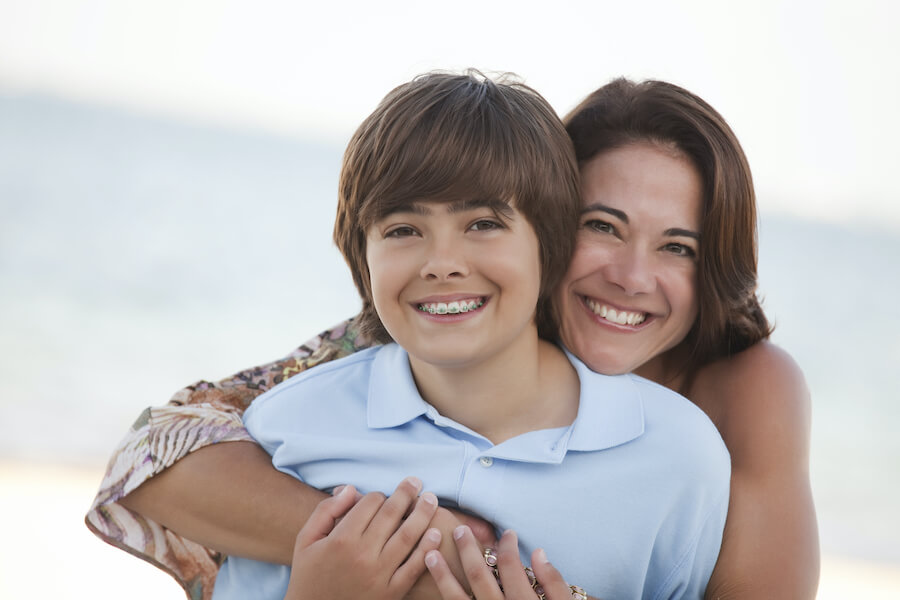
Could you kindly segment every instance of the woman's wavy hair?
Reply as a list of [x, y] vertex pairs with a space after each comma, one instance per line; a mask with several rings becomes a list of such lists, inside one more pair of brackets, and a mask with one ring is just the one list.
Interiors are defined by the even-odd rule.
[[555, 340], [557, 321], [550, 298], [566, 270], [573, 251], [580, 209], [579, 175], [572, 144], [558, 116], [539, 93], [506, 74], [492, 80], [473, 69], [461, 74], [429, 72], [393, 89], [359, 127], [346, 148], [339, 184], [338, 206], [333, 238], [347, 261], [364, 305], [358, 319], [359, 330], [376, 343], [392, 340], [375, 311], [366, 256], [366, 234], [370, 226], [388, 214], [416, 202], [500, 201], [514, 206], [528, 221], [538, 237], [541, 265], [541, 285], [535, 318], [540, 336]]
[[647, 142], [675, 148], [689, 158], [698, 170], [703, 182], [702, 216], [698, 276], [699, 314], [685, 341], [689, 353], [684, 368], [689, 380], [700, 367], [721, 358], [735, 354], [768, 337], [772, 330], [757, 297], [757, 222], [755, 196], [749, 164], [735, 135], [721, 115], [701, 98], [674, 84], [653, 80], [634, 82], [619, 77], [593, 92], [565, 117], [564, 123], [574, 145], [579, 166], [601, 154], [632, 143]]

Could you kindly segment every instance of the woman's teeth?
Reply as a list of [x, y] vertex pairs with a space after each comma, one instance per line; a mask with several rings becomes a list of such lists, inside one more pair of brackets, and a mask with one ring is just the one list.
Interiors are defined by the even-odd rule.
[[432, 314], [451, 314], [464, 313], [475, 310], [484, 305], [484, 298], [476, 298], [474, 299], [448, 302], [426, 303], [422, 303], [418, 305], [418, 310]]
[[589, 298], [585, 298], [585, 302], [589, 309], [595, 314], [611, 322], [621, 325], [637, 325], [642, 323], [646, 320], [647, 314], [639, 312], [618, 311], [605, 305], [599, 303]]

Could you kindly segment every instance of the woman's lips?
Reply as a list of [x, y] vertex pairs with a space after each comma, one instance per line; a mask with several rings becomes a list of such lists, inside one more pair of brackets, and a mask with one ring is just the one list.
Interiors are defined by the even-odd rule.
[[623, 325], [638, 326], [645, 322], [649, 315], [648, 313], [639, 311], [630, 311], [614, 308], [600, 301], [595, 300], [586, 296], [581, 296], [582, 302], [593, 314], [611, 323], [618, 325]]

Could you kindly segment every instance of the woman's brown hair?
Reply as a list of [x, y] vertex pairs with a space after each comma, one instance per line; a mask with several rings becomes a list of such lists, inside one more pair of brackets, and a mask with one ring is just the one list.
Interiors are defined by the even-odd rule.
[[717, 359], [737, 353], [768, 337], [772, 329], [757, 299], [757, 230], [755, 196], [749, 164], [735, 135], [721, 115], [702, 99], [680, 87], [661, 81], [632, 82], [621, 77], [594, 91], [563, 120], [573, 142], [579, 166], [603, 153], [632, 143], [649, 142], [676, 149], [692, 161], [703, 181], [702, 217], [698, 275], [699, 314], [685, 341], [688, 352], [685, 368], [689, 379], [700, 367]]
[[571, 260], [580, 209], [579, 176], [572, 145], [559, 117], [536, 91], [506, 75], [493, 80], [474, 70], [462, 74], [428, 73], [392, 90], [356, 131], [346, 149], [340, 180], [334, 239], [346, 259], [363, 302], [359, 320], [360, 331], [375, 341], [385, 342], [391, 339], [375, 312], [366, 257], [366, 234], [370, 226], [386, 215], [417, 202], [476, 202], [490, 206], [500, 201], [513, 206], [529, 221], [539, 241], [541, 264], [541, 286], [535, 319], [541, 336], [555, 338], [556, 322], [550, 298]]

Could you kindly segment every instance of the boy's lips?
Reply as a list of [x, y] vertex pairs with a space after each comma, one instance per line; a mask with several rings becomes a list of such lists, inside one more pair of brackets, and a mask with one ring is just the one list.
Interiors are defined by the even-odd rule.
[[465, 313], [477, 310], [483, 306], [487, 300], [487, 296], [467, 295], [449, 296], [435, 297], [424, 299], [415, 303], [416, 309], [422, 312], [441, 315], [448, 314], [456, 314]]

